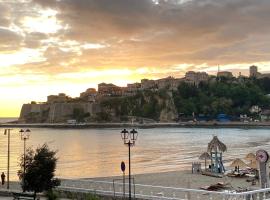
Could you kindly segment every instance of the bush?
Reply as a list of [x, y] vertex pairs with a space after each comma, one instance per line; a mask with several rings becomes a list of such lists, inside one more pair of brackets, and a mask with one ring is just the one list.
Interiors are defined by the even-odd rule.
[[53, 190], [48, 190], [45, 195], [48, 200], [55, 200], [59, 199], [59, 196], [57, 192]]

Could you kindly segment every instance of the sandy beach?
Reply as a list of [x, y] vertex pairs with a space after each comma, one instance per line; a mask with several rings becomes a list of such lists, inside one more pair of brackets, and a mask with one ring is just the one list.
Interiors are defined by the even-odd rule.
[[[184, 188], [199, 189], [202, 187], [211, 185], [220, 182], [227, 183], [232, 186], [232, 190], [245, 189], [251, 187], [251, 183], [246, 181], [247, 177], [243, 178], [239, 178], [231, 177], [224, 176], [223, 178], [219, 178], [198, 174], [193, 174], [189, 171], [173, 171], [169, 172], [155, 173], [142, 174], [134, 175], [136, 185], [138, 184], [169, 187]], [[113, 180], [119, 180], [123, 178], [122, 176], [118, 176], [114, 177], [104, 177], [98, 178], [78, 179], [75, 180], [104, 181], [113, 182]], [[20, 189], [20, 186], [18, 182], [14, 182], [12, 181], [9, 186], [13, 189]], [[72, 179], [65, 179], [62, 182], [67, 184], [72, 182]], [[125, 177], [128, 178], [128, 176]]]
[[[141, 184], [159, 186], [169, 187], [186, 188], [199, 189], [200, 187], [207, 186], [221, 182], [230, 184], [232, 187], [232, 189], [237, 190], [241, 188], [243, 189], [251, 187], [251, 183], [247, 182], [246, 183], [247, 178], [235, 178], [225, 176], [221, 178], [212, 177], [200, 174], [192, 174], [191, 171], [172, 171], [170, 172], [154, 173], [134, 175], [135, 180], [136, 184]], [[122, 179], [122, 177], [105, 177], [103, 178], [99, 178], [91, 179], [89, 180], [106, 181], [112, 181], [115, 179]], [[128, 176], [125, 177], [128, 178]]]
[[[251, 186], [251, 183], [246, 181], [248, 177], [244, 178], [233, 178], [225, 176], [222, 178], [217, 178], [199, 174], [193, 174], [189, 171], [172, 171], [170, 172], [154, 173], [134, 175], [136, 186], [136, 194], [153, 195], [167, 194], [172, 195], [174, 194], [177, 198], [178, 197], [193, 199], [197, 199], [197, 196], [201, 194], [200, 199], [208, 199], [208, 195], [205, 193], [200, 193], [186, 192], [167, 189], [155, 188], [140, 186], [140, 184], [145, 185], [159, 186], [168, 187], [180, 188], [201, 189], [199, 188], [222, 182], [228, 184], [228, 190], [237, 191], [235, 190], [255, 189], [259, 185]], [[61, 186], [68, 187], [72, 187], [98, 190], [113, 191], [112, 184], [105, 184], [102, 182], [113, 182], [114, 180], [118, 183], [122, 183], [122, 176], [118, 177], [104, 177], [100, 178], [78, 179], [75, 180], [67, 179], [62, 180]], [[11, 190], [20, 190], [19, 182], [11, 182]], [[122, 192], [122, 185], [116, 185], [116, 192]], [[214, 195], [211, 198], [216, 199], [220, 198], [220, 196]], [[128, 180], [126, 180], [126, 193], [128, 190]], [[128, 178], [128, 176], [125, 177]]]
[[[172, 171], [170, 172], [154, 173], [134, 175], [136, 186], [136, 193], [139, 194], [154, 195], [158, 196], [162, 194], [174, 195], [177, 197], [186, 198], [193, 199], [197, 199], [199, 194], [201, 199], [208, 199], [207, 195], [206, 193], [202, 193], [186, 192], [169, 189], [155, 188], [150, 187], [140, 186], [140, 184], [145, 185], [168, 187], [178, 188], [201, 189], [201, 187], [209, 186], [221, 182], [227, 184], [228, 188], [225, 190], [236, 191], [241, 191], [259, 189], [258, 183], [254, 186], [251, 185], [251, 183], [246, 181], [249, 177], [241, 178], [234, 178], [225, 176], [222, 178], [217, 178], [199, 174], [193, 174], [189, 171]], [[121, 183], [122, 177], [105, 177], [103, 178], [87, 179], [85, 180], [100, 181], [106, 181], [111, 182], [114, 180], [118, 180], [115, 182]], [[219, 199], [221, 196], [213, 194], [212, 199]], [[116, 191], [121, 192], [121, 185], [116, 187]], [[126, 191], [128, 191], [128, 185], [126, 185]], [[103, 188], [107, 186], [103, 186]]]

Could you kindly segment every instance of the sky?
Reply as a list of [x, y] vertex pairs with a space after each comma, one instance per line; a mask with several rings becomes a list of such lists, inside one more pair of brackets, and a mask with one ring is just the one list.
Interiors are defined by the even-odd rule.
[[15, 117], [19, 116], [21, 105], [32, 101], [45, 102], [48, 95], [62, 92], [74, 97], [88, 88], [95, 87], [101, 82], [110, 82], [121, 86], [138, 81], [143, 78], [157, 79], [165, 76], [183, 77], [186, 71], [205, 71], [214, 75], [220, 65], [221, 70], [228, 70], [238, 74], [240, 70], [244, 74], [248, 74], [248, 66], [256, 64], [261, 72], [270, 72], [270, 28], [269, 24], [270, 16], [270, 0], [264, 0], [0, 0], [0, 117]]

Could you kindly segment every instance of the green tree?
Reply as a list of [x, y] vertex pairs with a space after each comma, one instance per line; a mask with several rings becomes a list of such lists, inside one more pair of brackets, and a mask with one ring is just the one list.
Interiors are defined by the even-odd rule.
[[25, 174], [24, 171], [24, 156], [22, 155], [20, 164], [20, 168], [21, 168], [18, 172], [19, 179], [22, 181], [21, 184], [23, 191], [33, 191], [35, 195], [40, 192], [53, 190], [51, 189], [61, 184], [59, 180], [55, 178], [55, 172], [57, 161], [56, 155], [56, 151], [50, 150], [46, 143], [40, 147], [38, 147], [35, 151], [31, 148], [27, 150], [25, 158]]
[[90, 113], [85, 113], [83, 109], [81, 108], [74, 108], [73, 111], [72, 117], [74, 120], [75, 118], [77, 122], [84, 122], [86, 117], [89, 117], [90, 115]]

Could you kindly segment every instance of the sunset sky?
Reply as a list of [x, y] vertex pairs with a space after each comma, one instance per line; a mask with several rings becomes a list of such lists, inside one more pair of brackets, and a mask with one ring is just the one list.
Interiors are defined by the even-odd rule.
[[187, 70], [204, 71], [215, 75], [219, 64], [222, 70], [232, 70], [236, 75], [240, 71], [246, 75], [249, 65], [256, 64], [262, 72], [270, 72], [270, 0], [264, 0], [0, 0], [0, 117], [15, 117], [19, 115], [21, 105], [32, 100], [45, 102], [47, 95], [62, 92], [74, 97], [89, 87], [96, 87], [98, 82], [111, 82], [122, 86], [130, 82], [138, 81], [142, 78], [150, 78], [155, 79], [168, 76], [182, 77]]

